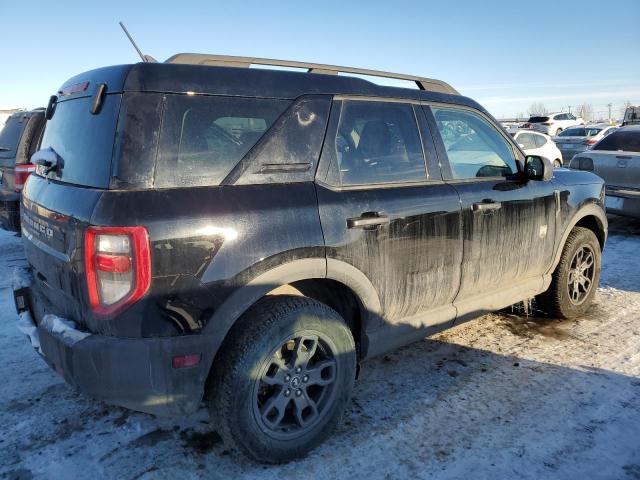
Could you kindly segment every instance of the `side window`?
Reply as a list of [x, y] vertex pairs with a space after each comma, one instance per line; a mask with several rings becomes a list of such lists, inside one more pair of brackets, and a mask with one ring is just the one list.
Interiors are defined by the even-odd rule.
[[547, 139], [541, 135], [533, 135], [536, 147], [537, 148], [543, 147], [547, 142]]
[[248, 152], [288, 106], [291, 102], [286, 100], [247, 98], [171, 95], [167, 97], [156, 170], [155, 186], [162, 187], [217, 185]]
[[517, 143], [525, 150], [537, 148], [535, 141], [535, 136], [529, 133], [521, 133], [516, 139]]
[[496, 128], [480, 115], [467, 110], [462, 110], [450, 108], [432, 108], [437, 126], [446, 150], [454, 179], [466, 179], [480, 177], [489, 177], [510, 175], [517, 172], [517, 165], [512, 146]]
[[357, 101], [344, 101], [334, 144], [342, 185], [377, 184], [426, 180], [426, 172], [423, 152], [414, 111], [412, 105], [396, 103]]

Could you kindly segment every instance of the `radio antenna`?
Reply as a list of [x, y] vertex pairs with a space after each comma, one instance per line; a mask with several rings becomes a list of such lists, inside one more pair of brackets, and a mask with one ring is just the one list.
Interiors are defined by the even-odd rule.
[[144, 62], [149, 62], [149, 58], [143, 54], [130, 34], [125, 26], [121, 20], [119, 24], [127, 37], [135, 49], [142, 60]]

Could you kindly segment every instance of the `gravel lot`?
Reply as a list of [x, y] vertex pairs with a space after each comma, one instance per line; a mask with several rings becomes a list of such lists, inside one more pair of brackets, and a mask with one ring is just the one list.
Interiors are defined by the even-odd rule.
[[612, 217], [609, 241], [604, 254], [602, 282], [594, 307], [585, 318], [574, 321], [539, 319], [506, 313], [488, 315], [365, 364], [344, 423], [333, 437], [304, 460], [273, 468], [254, 464], [226, 451], [204, 411], [182, 421], [160, 420], [88, 399], [68, 388], [40, 359], [17, 329], [10, 290], [12, 269], [24, 263], [20, 240], [0, 230], [0, 385], [0, 478], [23, 479], [114, 478], [122, 479], [183, 478], [351, 478], [474, 478], [478, 479], [525, 478], [640, 479], [640, 229], [640, 223]]

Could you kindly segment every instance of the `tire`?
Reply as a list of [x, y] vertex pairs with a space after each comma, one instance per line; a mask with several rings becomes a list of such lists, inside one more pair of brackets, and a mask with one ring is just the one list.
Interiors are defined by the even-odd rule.
[[[353, 337], [343, 319], [333, 310], [324, 304], [306, 297], [278, 295], [264, 298], [246, 312], [234, 327], [214, 364], [208, 397], [210, 412], [226, 445], [261, 463], [282, 463], [304, 456], [330, 435], [339, 422], [349, 400], [356, 374], [356, 351]], [[300, 371], [295, 368], [296, 362], [305, 367]]]
[[558, 136], [563, 130], [562, 128], [558, 128], [555, 133], [555, 136]]
[[562, 167], [562, 163], [561, 160], [557, 159], [555, 159], [553, 164], [554, 168], [560, 168]]
[[[570, 233], [565, 244], [560, 260], [554, 272], [551, 284], [548, 290], [537, 297], [537, 305], [550, 316], [568, 319], [579, 317], [585, 313], [591, 305], [599, 282], [601, 266], [601, 254], [600, 245], [593, 231], [580, 227], [575, 227]], [[592, 268], [584, 270], [584, 277], [590, 277], [589, 287], [585, 289], [586, 281], [582, 285], [579, 281], [582, 277], [576, 275], [574, 266], [578, 256], [578, 251], [582, 251], [582, 258], [587, 265], [588, 252], [592, 257]], [[578, 282], [569, 283], [570, 275]]]

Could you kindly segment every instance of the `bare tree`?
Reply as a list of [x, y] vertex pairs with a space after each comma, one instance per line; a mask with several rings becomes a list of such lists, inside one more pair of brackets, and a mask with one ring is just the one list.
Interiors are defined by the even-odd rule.
[[530, 106], [528, 110], [528, 114], [531, 115], [543, 115], [547, 111], [545, 106], [543, 103], [539, 102], [535, 102], [530, 105]]
[[577, 113], [579, 117], [580, 117], [587, 122], [592, 120], [594, 112], [593, 111], [593, 107], [592, 105], [588, 103], [584, 103], [578, 107]]

